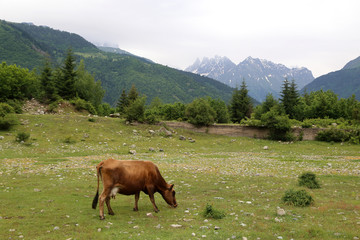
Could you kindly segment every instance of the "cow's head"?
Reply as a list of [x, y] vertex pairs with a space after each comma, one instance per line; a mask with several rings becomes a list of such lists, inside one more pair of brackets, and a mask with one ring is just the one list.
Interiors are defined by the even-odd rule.
[[171, 206], [175, 208], [177, 207], [177, 204], [175, 196], [174, 184], [168, 184], [168, 188], [162, 193], [162, 195], [165, 201]]

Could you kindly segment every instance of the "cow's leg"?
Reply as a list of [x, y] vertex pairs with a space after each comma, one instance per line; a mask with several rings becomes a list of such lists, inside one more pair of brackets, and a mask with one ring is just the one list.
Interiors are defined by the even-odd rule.
[[109, 199], [110, 189], [106, 189], [104, 188], [99, 198], [99, 204], [100, 216], [100, 220], [104, 220], [105, 219], [104, 214], [104, 202], [105, 202], [108, 197]]
[[159, 210], [156, 205], [155, 202], [154, 195], [153, 191], [148, 191], [149, 196], [154, 208], [154, 210], [156, 213], [160, 211]]
[[105, 200], [108, 210], [109, 215], [114, 215], [114, 213], [111, 207], [110, 202], [110, 196], [108, 196]]
[[136, 192], [138, 193], [135, 193], [135, 205], [133, 210], [136, 211], [138, 211], [138, 202], [140, 194], [140, 192]]

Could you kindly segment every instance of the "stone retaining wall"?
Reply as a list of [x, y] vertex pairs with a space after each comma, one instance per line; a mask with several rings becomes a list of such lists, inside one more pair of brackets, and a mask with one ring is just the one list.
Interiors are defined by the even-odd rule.
[[[196, 127], [190, 123], [184, 122], [164, 122], [168, 127], [175, 128], [181, 128], [191, 130], [197, 132], [222, 135], [231, 136], [242, 136], [247, 137], [264, 139], [268, 137], [269, 130], [265, 128], [254, 127], [235, 125], [213, 125], [206, 127]], [[302, 132], [303, 136], [303, 140], [315, 140], [315, 137], [320, 130], [323, 130], [319, 128], [293, 128], [293, 132], [295, 136], [299, 136]]]

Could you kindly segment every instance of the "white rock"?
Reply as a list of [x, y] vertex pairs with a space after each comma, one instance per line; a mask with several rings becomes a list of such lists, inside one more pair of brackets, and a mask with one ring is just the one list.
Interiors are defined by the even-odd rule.
[[61, 229], [57, 226], [55, 226], [53, 230], [58, 230]]
[[176, 228], [181, 228], [183, 226], [179, 224], [171, 224], [171, 227]]
[[264, 150], [268, 150], [270, 148], [268, 146], [264, 146], [263, 148]]
[[286, 215], [286, 214], [285, 210], [279, 207], [278, 207], [277, 211], [277, 215], [282, 216]]

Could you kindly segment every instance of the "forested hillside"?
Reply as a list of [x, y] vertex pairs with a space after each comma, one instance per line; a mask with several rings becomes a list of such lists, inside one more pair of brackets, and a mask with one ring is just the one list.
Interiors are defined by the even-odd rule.
[[35, 68], [42, 69], [46, 58], [51, 59], [54, 66], [58, 66], [63, 60], [66, 54], [67, 49], [71, 48], [75, 56], [77, 62], [84, 60], [86, 70], [93, 74], [96, 80], [101, 81], [103, 87], [105, 91], [104, 101], [115, 107], [123, 89], [130, 90], [132, 83], [137, 87], [140, 93], [147, 95], [147, 102], [151, 102], [154, 97], [158, 97], [165, 103], [172, 103], [178, 101], [187, 103], [198, 97], [209, 96], [213, 98], [219, 98], [228, 102], [231, 96], [233, 89], [225, 85], [211, 79], [188, 73], [153, 63], [146, 59], [133, 56], [126, 54], [111, 53], [102, 51], [79, 35], [53, 29], [48, 27], [22, 23], [12, 23], [1, 21], [0, 34], [0, 62], [4, 61], [9, 64], [14, 64], [31, 69]]
[[355, 94], [356, 99], [360, 101], [360, 67], [356, 68], [344, 69], [337, 71], [321, 76], [317, 78], [312, 82], [304, 87], [303, 91], [311, 92], [312, 91], [325, 90], [323, 91], [331, 90], [337, 94], [341, 98], [348, 98]]

